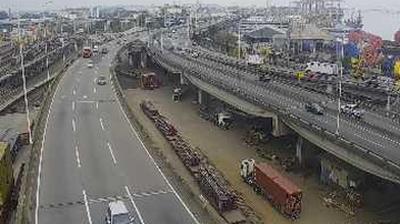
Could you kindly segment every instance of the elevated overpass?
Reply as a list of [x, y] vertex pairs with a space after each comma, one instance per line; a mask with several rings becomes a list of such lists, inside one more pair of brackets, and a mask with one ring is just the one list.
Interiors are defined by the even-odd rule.
[[[398, 150], [400, 143], [397, 136], [398, 132], [383, 131], [373, 125], [367, 125], [344, 117], [340, 118], [341, 127], [339, 136], [335, 134], [336, 124], [336, 112], [328, 110], [323, 116], [317, 116], [304, 111], [304, 103], [325, 97], [314, 93], [306, 93], [300, 88], [273, 82], [267, 84], [244, 78], [231, 71], [227, 71], [201, 63], [192, 58], [150, 48], [147, 53], [154, 62], [170, 72], [179, 74], [201, 90], [249, 114], [262, 117], [269, 117], [274, 120], [273, 127], [275, 135], [283, 134], [286, 126], [304, 138], [326, 151], [351, 164], [369, 173], [400, 184], [400, 154]], [[383, 126], [390, 125], [390, 120], [382, 120]]]

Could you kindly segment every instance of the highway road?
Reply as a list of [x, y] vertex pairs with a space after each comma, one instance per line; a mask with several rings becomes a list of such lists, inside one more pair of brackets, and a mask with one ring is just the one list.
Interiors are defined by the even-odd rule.
[[[110, 83], [109, 74], [109, 68], [118, 48], [114, 41], [107, 46], [110, 51], [107, 55], [97, 55], [93, 57], [94, 68], [87, 68], [87, 59], [80, 58], [68, 69], [60, 83], [53, 98], [44, 136], [39, 167], [37, 201], [35, 217], [36, 224], [61, 223], [105, 223], [106, 210], [108, 202], [117, 199], [123, 200], [127, 206], [136, 223], [157, 224], [199, 223], [157, 166], [152, 158], [131, 126], [119, 103]], [[103, 86], [97, 85], [96, 78], [101, 75], [106, 76], [108, 83]]]

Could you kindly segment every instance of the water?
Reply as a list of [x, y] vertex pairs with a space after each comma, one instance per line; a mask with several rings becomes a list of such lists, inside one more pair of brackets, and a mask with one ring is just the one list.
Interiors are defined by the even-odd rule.
[[388, 12], [382, 11], [363, 11], [362, 13], [364, 26], [363, 29], [369, 32], [377, 35], [382, 37], [383, 39], [388, 40], [393, 40], [394, 38], [394, 33], [400, 29], [400, 13], [396, 13], [387, 11]]

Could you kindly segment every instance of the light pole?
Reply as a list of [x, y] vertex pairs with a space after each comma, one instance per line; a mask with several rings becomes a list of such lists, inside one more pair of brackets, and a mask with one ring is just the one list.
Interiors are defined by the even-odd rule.
[[18, 11], [18, 32], [19, 50], [20, 56], [21, 72], [23, 83], [24, 98], [26, 114], [26, 117], [28, 129], [29, 143], [32, 144], [33, 144], [32, 134], [31, 129], [31, 125], [29, 108], [29, 104], [27, 94], [27, 90], [25, 72], [24, 60], [23, 51], [22, 40], [21, 35], [20, 14]]
[[342, 62], [344, 55], [343, 42], [344, 44], [344, 34], [342, 34], [342, 36], [340, 44], [340, 55], [338, 55], [339, 73], [339, 84], [338, 103], [338, 109], [336, 121], [336, 135], [339, 135], [340, 133], [340, 122], [341, 104], [342, 85], [343, 71], [343, 62]]
[[239, 19], [238, 35], [238, 58], [240, 61], [241, 57], [241, 19]]

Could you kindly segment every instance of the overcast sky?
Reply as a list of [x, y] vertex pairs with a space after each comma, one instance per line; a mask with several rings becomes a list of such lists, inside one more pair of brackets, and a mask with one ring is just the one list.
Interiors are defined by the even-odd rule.
[[[52, 0], [52, 8], [56, 8], [73, 7], [93, 5], [107, 5], [124, 4], [149, 5], [153, 4], [174, 3], [193, 3], [197, 0], [174, 0], [176, 1], [168, 0]], [[380, 8], [395, 9], [400, 11], [400, 0], [346, 0], [346, 4], [348, 7], [363, 8], [361, 9], [372, 8]], [[10, 7], [14, 9], [39, 9], [45, 5], [49, 0], [0, 0], [0, 8], [5, 9]], [[273, 4], [287, 4], [292, 0], [200, 0], [201, 3], [214, 3], [224, 5], [252, 5], [265, 6], [266, 2], [268, 1]]]

